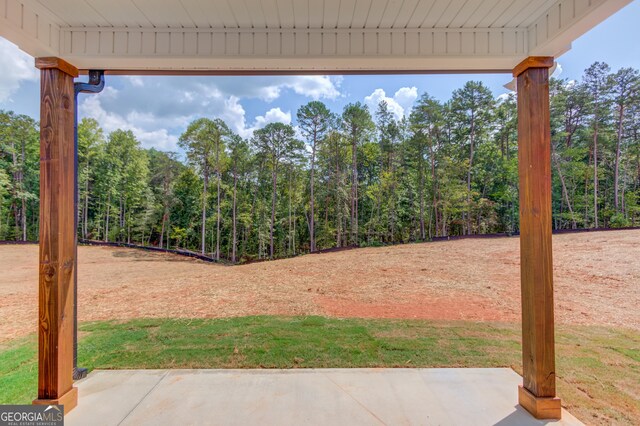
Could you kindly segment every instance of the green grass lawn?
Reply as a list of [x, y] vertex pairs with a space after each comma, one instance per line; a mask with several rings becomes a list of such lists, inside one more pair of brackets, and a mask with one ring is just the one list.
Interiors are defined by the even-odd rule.
[[[159, 319], [85, 323], [80, 326], [79, 365], [90, 369], [151, 368], [288, 368], [361, 367], [511, 367], [521, 374], [520, 327], [514, 324], [396, 320], [335, 319], [318, 317], [279, 317], [262, 316], [227, 319], [193, 320]], [[557, 333], [558, 392], [565, 406], [576, 416], [587, 423], [640, 423], [640, 333], [629, 330], [575, 326], [560, 328]], [[0, 403], [30, 403], [37, 390], [37, 361], [35, 335], [0, 346]]]

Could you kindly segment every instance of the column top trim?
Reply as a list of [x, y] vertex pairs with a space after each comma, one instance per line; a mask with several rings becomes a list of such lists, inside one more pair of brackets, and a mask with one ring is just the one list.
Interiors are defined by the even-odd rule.
[[56, 57], [39, 57], [35, 59], [35, 67], [41, 70], [46, 69], [57, 69], [73, 77], [78, 77], [79, 73], [78, 69], [64, 60], [60, 58]]
[[513, 72], [513, 76], [517, 77], [525, 71], [530, 68], [551, 68], [554, 62], [554, 58], [550, 56], [530, 56], [524, 60], [514, 67]]

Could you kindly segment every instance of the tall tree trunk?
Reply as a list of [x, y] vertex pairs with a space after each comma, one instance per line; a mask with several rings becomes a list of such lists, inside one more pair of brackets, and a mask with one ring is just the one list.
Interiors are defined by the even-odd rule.
[[201, 236], [201, 254], [205, 256], [206, 247], [205, 249], [206, 241], [206, 206], [207, 196], [208, 174], [205, 168], [203, 183], [202, 216], [201, 221], [202, 225]]
[[109, 241], [109, 229], [110, 209], [110, 194], [109, 192], [107, 200], [106, 213], [105, 226], [105, 230], [104, 241], [107, 242]]
[[619, 204], [619, 166], [621, 151], [621, 143], [623, 135], [624, 103], [620, 103], [619, 108], [618, 124], [617, 137], [616, 150], [614, 172], [614, 205], [616, 213], [620, 213]]
[[85, 193], [83, 219], [83, 238], [86, 239], [88, 232], [88, 222], [89, 200], [89, 174], [90, 168], [89, 161], [87, 158], [86, 169], [85, 167], [86, 172]]
[[470, 135], [470, 147], [469, 164], [467, 176], [467, 216], [466, 220], [467, 228], [467, 235], [471, 235], [471, 177], [473, 164], [474, 152], [474, 145], [475, 119], [473, 111], [471, 116]]
[[289, 169], [288, 178], [289, 183], [288, 198], [288, 223], [287, 254], [290, 255], [293, 250], [292, 227], [292, 173]]
[[270, 258], [273, 259], [274, 257], [274, 233], [275, 219], [277, 188], [277, 164], [274, 164], [272, 175], [272, 181], [273, 185], [272, 190], [272, 209], [271, 213], [270, 234]]
[[555, 149], [552, 143], [552, 153], [553, 163], [555, 163], [556, 168], [561, 183], [563, 195], [569, 211], [571, 216], [572, 229], [576, 229], [577, 226], [573, 210], [571, 204], [568, 192], [566, 186], [564, 177], [561, 170], [560, 165], [556, 157]]
[[594, 227], [597, 228], [599, 227], [598, 220], [598, 141], [597, 143], [598, 135], [598, 127], [597, 116], [596, 114], [593, 142], [594, 180], [593, 179], [594, 185]]
[[316, 252], [315, 231], [315, 211], [314, 184], [315, 161], [316, 151], [316, 135], [314, 130], [314, 138], [313, 142], [311, 162], [310, 179], [310, 215], [310, 252]]
[[236, 263], [236, 251], [237, 239], [236, 216], [236, 211], [237, 189], [237, 174], [234, 166], [234, 172], [233, 177], [234, 181], [233, 194], [232, 217], [232, 250], [231, 259], [232, 263]]
[[21, 214], [22, 236], [22, 241], [26, 241], [27, 239], [27, 231], [26, 210], [26, 200], [23, 194], [21, 201]]
[[336, 247], [341, 247], [342, 217], [342, 210], [340, 196], [340, 188], [341, 182], [340, 175], [339, 158], [338, 154], [340, 149], [337, 146], [335, 155], [336, 161], [336, 165], [335, 176], [336, 174], [334, 191], [335, 195], [336, 217]]
[[437, 238], [439, 231], [439, 220], [438, 197], [438, 191], [439, 191], [435, 165], [435, 155], [433, 147], [433, 141], [429, 145], [431, 168], [431, 176], [433, 184], [433, 209], [435, 224], [435, 235]]
[[351, 244], [356, 245], [358, 244], [358, 205], [357, 200], [358, 196], [357, 191], [358, 184], [357, 161], [357, 142], [356, 135], [353, 133], [352, 148], [352, 177], [351, 200]]
[[220, 173], [218, 170], [217, 187], [217, 222], [216, 227], [217, 225], [216, 232], [216, 257], [215, 255], [216, 260], [220, 260], [220, 247], [221, 231], [220, 227], [221, 223], [221, 206], [220, 208], [221, 200], [221, 180]]
[[165, 210], [163, 213], [161, 227], [160, 243], [159, 246], [162, 249], [164, 246], [164, 240], [165, 226], [167, 218], [167, 214], [166, 209]]
[[22, 233], [22, 240], [25, 241], [27, 240], [27, 231], [26, 208], [26, 199], [24, 185], [25, 156], [25, 147], [26, 143], [23, 137], [21, 145], [20, 179], [21, 195], [21, 211]]
[[419, 166], [419, 188], [418, 192], [420, 217], [419, 223], [420, 229], [420, 239], [424, 241], [426, 238], [425, 224], [424, 211], [424, 180], [423, 159], [422, 153], [420, 153]]

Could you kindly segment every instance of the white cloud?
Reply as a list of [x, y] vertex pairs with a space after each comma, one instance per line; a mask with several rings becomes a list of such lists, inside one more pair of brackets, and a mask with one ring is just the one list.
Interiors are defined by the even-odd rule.
[[254, 131], [263, 127], [270, 123], [277, 122], [281, 122], [285, 124], [291, 124], [291, 111], [283, 112], [279, 107], [270, 109], [262, 116], [256, 116], [255, 120], [252, 126], [246, 127], [245, 111], [239, 103], [238, 103], [236, 98], [230, 106], [229, 111], [234, 111], [233, 118], [224, 120], [230, 125], [230, 127], [244, 138], [250, 138], [253, 134]]
[[386, 101], [388, 105], [389, 111], [393, 113], [396, 119], [400, 119], [404, 116], [409, 114], [414, 103], [418, 96], [417, 89], [416, 87], [404, 87], [396, 91], [393, 97], [388, 97], [383, 89], [379, 88], [374, 90], [371, 95], [365, 97], [364, 102], [368, 105], [372, 112], [375, 112], [380, 102]]
[[328, 76], [298, 76], [291, 79], [291, 82], [285, 86], [293, 89], [295, 93], [312, 98], [315, 100], [323, 98], [330, 99], [334, 99], [341, 95], [338, 89], [342, 79], [332, 79]]
[[[250, 138], [254, 131], [272, 122], [282, 122], [289, 125], [293, 119], [290, 111], [282, 111], [279, 107], [271, 108], [263, 115], [258, 115], [250, 126], [247, 125], [246, 112], [237, 96], [225, 96], [217, 90], [208, 93], [206, 99], [194, 96], [194, 92], [182, 92], [182, 97], [174, 105], [184, 103], [189, 112], [184, 111], [178, 106], [174, 109], [180, 112], [173, 114], [164, 114], [164, 106], [148, 104], [146, 108], [138, 103], [133, 105], [127, 104], [128, 108], [120, 108], [116, 107], [130, 100], [125, 90], [119, 91], [114, 89], [109, 90], [97, 95], [89, 95], [81, 99], [79, 113], [81, 117], [87, 117], [96, 119], [107, 133], [118, 129], [131, 130], [145, 148], [153, 147], [160, 150], [171, 151], [178, 150], [178, 134], [184, 130], [192, 120], [201, 117], [220, 118], [226, 122], [233, 131], [245, 138]], [[202, 108], [197, 107], [197, 103], [205, 103], [207, 113], [202, 113]]]
[[22, 82], [29, 81], [36, 81], [38, 78], [38, 71], [35, 67], [33, 58], [19, 49], [13, 44], [2, 38], [0, 39], [0, 69], [0, 102], [11, 101], [11, 95], [18, 90]]
[[497, 99], [499, 103], [501, 103], [509, 99], [510, 97], [511, 96], [515, 94], [517, 92], [511, 91], [510, 92], [504, 93], [497, 96]]
[[278, 107], [277, 108], [273, 108], [266, 112], [265, 116], [257, 116], [256, 118], [254, 127], [260, 128], [270, 123], [279, 122], [286, 124], [291, 124], [291, 115], [290, 111], [284, 112]]
[[554, 71], [551, 76], [551, 77], [555, 78], [559, 78], [563, 71], [563, 68], [561, 64], [557, 62], [555, 63], [556, 67]]
[[104, 109], [98, 96], [89, 96], [82, 101], [80, 109], [81, 116], [96, 119], [107, 134], [118, 129], [127, 130], [131, 130], [136, 137], [141, 143], [143, 147], [148, 148], [153, 147], [165, 151], [176, 151], [178, 138], [170, 134], [166, 128], [156, 127], [157, 121], [152, 115], [141, 113], [131, 113], [126, 118], [113, 112], [108, 112]]
[[215, 80], [215, 86], [210, 83], [204, 85], [209, 87], [213, 86], [222, 93], [231, 94], [243, 98], [255, 98], [260, 99], [266, 102], [272, 102], [280, 97], [285, 90], [291, 90], [296, 94], [311, 98], [315, 100], [320, 99], [335, 99], [341, 95], [339, 88], [342, 81], [342, 77], [322, 76], [264, 76], [248, 78], [232, 77]]
[[139, 76], [127, 76], [125, 77], [133, 87], [143, 87], [144, 85], [144, 80]]
[[[145, 145], [163, 149], [175, 149], [177, 138], [190, 122], [198, 117], [222, 118], [233, 131], [246, 138], [253, 136], [253, 131], [271, 122], [280, 121], [290, 124], [292, 120], [291, 112], [274, 107], [252, 120], [247, 118], [242, 102], [246, 100], [255, 99], [271, 102], [279, 98], [283, 92], [289, 90], [299, 95], [314, 99], [326, 98], [333, 99], [341, 95], [339, 89], [342, 79], [338, 77], [318, 76], [264, 76], [260, 77], [188, 77], [107, 77], [106, 87], [102, 93], [81, 98], [80, 114], [97, 118], [107, 132], [120, 128], [132, 130]], [[91, 97], [96, 98], [85, 103]]]

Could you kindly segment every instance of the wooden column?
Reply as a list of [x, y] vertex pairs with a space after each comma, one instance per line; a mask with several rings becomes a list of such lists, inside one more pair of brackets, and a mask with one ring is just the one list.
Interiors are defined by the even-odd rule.
[[551, 148], [549, 100], [549, 69], [553, 64], [553, 57], [529, 57], [514, 69], [514, 75], [517, 79], [518, 135], [520, 225], [523, 373], [523, 385], [519, 387], [519, 403], [538, 419], [559, 419], [561, 415], [560, 399], [556, 397], [552, 252], [551, 166]]
[[73, 282], [77, 239], [75, 225], [74, 196], [75, 157], [74, 136], [74, 91], [73, 78], [78, 75], [78, 69], [58, 58], [36, 58], [36, 65], [41, 71], [40, 159], [39, 304], [38, 337], [38, 399], [34, 400], [34, 404], [64, 404], [66, 414], [77, 405], [77, 389], [73, 385], [73, 330], [74, 287]]

